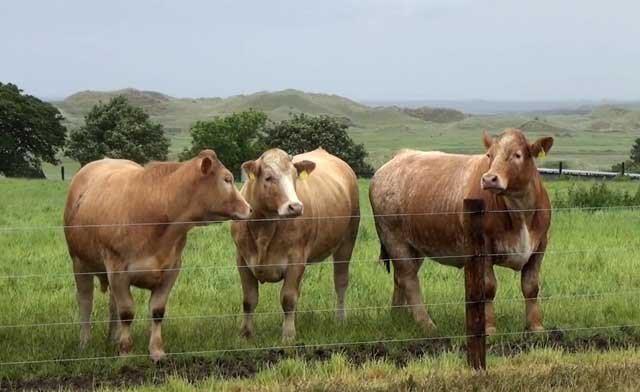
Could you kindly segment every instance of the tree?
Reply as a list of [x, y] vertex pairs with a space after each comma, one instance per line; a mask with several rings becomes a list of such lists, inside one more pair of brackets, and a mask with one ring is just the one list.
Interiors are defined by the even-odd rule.
[[14, 84], [4, 84], [0, 82], [0, 174], [9, 177], [22, 177], [45, 178], [41, 167], [42, 161], [54, 164], [58, 163], [57, 155], [64, 146], [67, 129], [62, 124], [63, 117], [55, 107], [33, 96], [25, 94]]
[[71, 132], [66, 152], [67, 156], [80, 162], [83, 166], [92, 161], [106, 157], [127, 159], [143, 164], [153, 160], [166, 160], [170, 143], [169, 139], [165, 135], [162, 125], [151, 122], [147, 113], [141, 108], [130, 105], [126, 97], [117, 95], [106, 104], [100, 103], [94, 106], [85, 117], [85, 125]]
[[632, 147], [631, 151], [630, 158], [635, 164], [640, 165], [640, 138], [635, 139], [635, 143]]
[[[633, 172], [640, 173], [640, 138], [637, 138], [634, 144], [631, 149], [630, 154], [630, 159], [624, 162], [625, 172]], [[612, 166], [611, 170], [615, 172], [621, 172], [622, 168], [622, 163], [617, 163]]]
[[239, 175], [242, 163], [248, 160], [256, 159], [264, 149], [261, 138], [267, 125], [268, 117], [264, 112], [249, 110], [224, 116], [218, 116], [209, 121], [198, 121], [190, 129], [192, 140], [191, 146], [183, 151], [180, 155], [180, 160], [186, 160], [195, 156], [202, 150], [208, 148], [215, 150], [218, 157], [225, 166], [237, 176]]
[[270, 147], [277, 147], [293, 155], [313, 150], [320, 147], [337, 156], [349, 164], [358, 176], [370, 177], [374, 171], [372, 166], [365, 161], [368, 155], [362, 144], [356, 144], [347, 133], [348, 125], [340, 119], [324, 115], [316, 117], [300, 114], [293, 114], [290, 119], [279, 122], [268, 128], [264, 140], [264, 144]]

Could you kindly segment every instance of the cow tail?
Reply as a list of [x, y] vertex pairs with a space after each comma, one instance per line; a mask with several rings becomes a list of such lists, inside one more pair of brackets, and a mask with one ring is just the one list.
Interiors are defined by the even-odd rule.
[[390, 259], [387, 251], [381, 241], [380, 248], [380, 254], [379, 258], [380, 262], [383, 262], [388, 273], [390, 273]]

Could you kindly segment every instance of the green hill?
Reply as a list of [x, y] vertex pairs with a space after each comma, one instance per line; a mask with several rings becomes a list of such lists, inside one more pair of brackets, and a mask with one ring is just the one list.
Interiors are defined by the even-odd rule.
[[104, 102], [117, 95], [124, 95], [135, 105], [142, 107], [150, 114], [153, 120], [162, 123], [169, 131], [176, 132], [185, 131], [195, 121], [208, 119], [217, 115], [252, 109], [266, 112], [272, 120], [283, 120], [291, 113], [327, 114], [346, 118], [356, 127], [367, 127], [377, 124], [382, 124], [402, 126], [403, 124], [417, 122], [412, 117], [394, 108], [372, 108], [340, 96], [335, 95], [308, 93], [291, 89], [274, 92], [262, 92], [246, 95], [239, 95], [226, 98], [177, 98], [151, 91], [142, 91], [129, 88], [121, 90], [105, 92], [85, 91], [74, 94], [61, 101], [53, 102], [62, 112], [71, 128], [81, 125], [85, 114], [97, 103]]
[[596, 106], [589, 112], [514, 113], [493, 115], [466, 115], [458, 110], [429, 108], [408, 109], [391, 106], [371, 107], [337, 95], [309, 93], [292, 89], [273, 92], [260, 92], [223, 98], [179, 98], [152, 91], [125, 89], [110, 92], [85, 91], [74, 94], [61, 101], [53, 102], [62, 112], [70, 128], [81, 125], [85, 114], [97, 103], [119, 94], [125, 95], [133, 104], [143, 107], [150, 115], [153, 121], [163, 124], [173, 139], [171, 152], [172, 158], [189, 143], [188, 128], [196, 121], [252, 108], [263, 111], [274, 121], [285, 119], [291, 113], [326, 114], [339, 117], [351, 126], [348, 130], [357, 143], [363, 143], [370, 154], [368, 159], [376, 167], [387, 161], [398, 149], [411, 148], [461, 153], [483, 153], [480, 135], [484, 129], [496, 134], [506, 128], [519, 127], [532, 139], [542, 136], [554, 136], [555, 141], [549, 162], [562, 160], [571, 168], [609, 169], [612, 165], [628, 158], [632, 143], [640, 134], [640, 112], [629, 106]]

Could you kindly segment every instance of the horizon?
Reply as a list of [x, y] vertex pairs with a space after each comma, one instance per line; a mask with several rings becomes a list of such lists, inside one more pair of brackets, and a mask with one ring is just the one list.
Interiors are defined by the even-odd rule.
[[13, 39], [0, 41], [3, 58], [0, 68], [1, 81], [15, 83], [27, 93], [47, 99], [61, 98], [82, 90], [115, 90], [125, 86], [161, 92], [176, 97], [226, 97], [262, 91], [277, 91], [292, 87], [305, 91], [330, 93], [361, 101], [473, 100], [504, 101], [635, 101], [640, 99], [640, 49], [632, 42], [640, 33], [635, 17], [640, 11], [640, 3], [622, 1], [618, 6], [574, 0], [561, 3], [546, 1], [513, 4], [507, 1], [438, 0], [426, 1], [351, 0], [304, 4], [289, 0], [250, 4], [225, 0], [213, 2], [127, 2], [123, 0], [103, 4], [87, 3], [78, 0], [39, 2], [28, 0], [0, 4], [1, 13], [9, 16], [0, 27], [0, 33]]

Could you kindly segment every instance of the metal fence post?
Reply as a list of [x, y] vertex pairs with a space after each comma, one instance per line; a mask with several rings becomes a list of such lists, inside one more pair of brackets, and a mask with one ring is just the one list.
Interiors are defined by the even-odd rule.
[[467, 355], [468, 364], [475, 369], [486, 369], [486, 342], [485, 319], [485, 292], [484, 281], [485, 263], [489, 261], [486, 250], [483, 225], [484, 209], [484, 201], [480, 199], [464, 199], [463, 205], [466, 234], [465, 238], [465, 254], [473, 256], [467, 258], [464, 266], [465, 282]]
[[65, 180], [65, 171], [64, 166], [62, 166], [60, 168], [62, 182], [63, 181]]
[[559, 161], [558, 167], [558, 171], [560, 177], [562, 175], [563, 167], [563, 162], [561, 161]]

